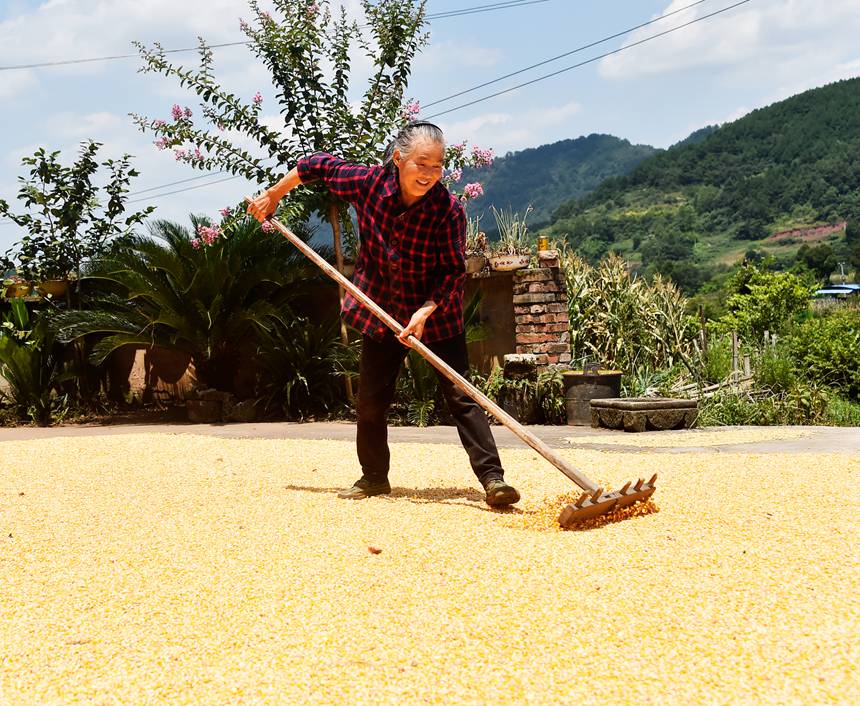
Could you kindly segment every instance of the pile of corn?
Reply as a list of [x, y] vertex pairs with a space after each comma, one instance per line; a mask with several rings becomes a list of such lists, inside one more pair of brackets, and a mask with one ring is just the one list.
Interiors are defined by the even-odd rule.
[[524, 495], [519, 508], [502, 513], [487, 508], [460, 446], [407, 444], [392, 446], [392, 495], [360, 501], [338, 500], [334, 492], [359, 477], [352, 444], [348, 442], [242, 439], [149, 434], [0, 442], [0, 704], [357, 704], [860, 703], [860, 595], [857, 541], [860, 460], [844, 454], [617, 453], [570, 449], [560, 452], [595, 480], [612, 487], [660, 472], [653, 502], [587, 531], [546, 531], [565, 502], [576, 497], [569, 480], [528, 449], [501, 450], [508, 478]]

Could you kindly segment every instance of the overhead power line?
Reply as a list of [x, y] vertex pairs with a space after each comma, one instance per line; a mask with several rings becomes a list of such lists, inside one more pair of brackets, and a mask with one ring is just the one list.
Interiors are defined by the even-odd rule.
[[[650, 36], [628, 45], [532, 80], [426, 117], [428, 119], [444, 115], [549, 78], [632, 48], [723, 13], [750, 2], [750, 0], [741, 1], [677, 26]], [[434, 102], [427, 105], [434, 105], [512, 76], [560, 58], [596, 45], [656, 22], [706, 1], [700, 0], [689, 5], [642, 24], [601, 40], [592, 43], [518, 71]], [[214, 184], [221, 183], [239, 178], [241, 174], [210, 182], [130, 201], [128, 203], [139, 202], [205, 187]], [[134, 193], [139, 194], [224, 173], [223, 171], [197, 176], [171, 183], [142, 190]]]
[[480, 13], [502, 9], [514, 8], [547, 2], [549, 0], [513, 0], [509, 2], [492, 3], [492, 4], [442, 12], [426, 16], [426, 20], [442, 19]]
[[[136, 199], [132, 199], [126, 202], [128, 204], [137, 203], [143, 201], [150, 201], [153, 199], [184, 192], [210, 186], [216, 184], [221, 183], [239, 178], [244, 175], [234, 175], [229, 177], [212, 181], [197, 185], [158, 194]], [[157, 188], [164, 188], [162, 187], [154, 187]]]
[[214, 172], [210, 172], [192, 177], [156, 186], [150, 187], [133, 192], [129, 192], [128, 196], [135, 196], [141, 194], [159, 190], [165, 188], [190, 182], [214, 176], [225, 173], [225, 170], [221, 170]]
[[[486, 12], [502, 9], [508, 9], [549, 2], [549, 0], [511, 0], [507, 2], [501, 2], [478, 6], [470, 7], [427, 15], [426, 20], [442, 19]], [[0, 71], [5, 71], [33, 69], [134, 58], [140, 58], [138, 53], [53, 61], [5, 66], [0, 66]], [[249, 40], [206, 45], [210, 48], [221, 48], [251, 44]], [[183, 48], [162, 50], [166, 54], [193, 52], [199, 51], [199, 46]], [[362, 25], [363, 29], [370, 25]]]
[[573, 49], [545, 60], [456, 93], [423, 105], [422, 109], [430, 107], [499, 82], [506, 79], [590, 48], [625, 35], [701, 4], [709, 0], [697, 0], [697, 1], [673, 11], [664, 14], [651, 20]]
[[[624, 30], [543, 61], [459, 92], [424, 105], [423, 108], [435, 105], [514, 76], [529, 70], [622, 36], [708, 1], [709, 0], [698, 0], [691, 4], [668, 13], [649, 21]], [[188, 182], [195, 181], [224, 173], [224, 171], [219, 171], [196, 176], [187, 179], [152, 187], [134, 192], [129, 195], [137, 195]], [[483, 9], [489, 6], [478, 6]]]
[[480, 98], [428, 116], [420, 116], [424, 119], [432, 119], [485, 101], [561, 74], [594, 62], [612, 55], [617, 54], [653, 40], [728, 11], [751, 1], [752, 0], [742, 0], [734, 4], [690, 21], [609, 52], [604, 53], [573, 65], [517, 85]]

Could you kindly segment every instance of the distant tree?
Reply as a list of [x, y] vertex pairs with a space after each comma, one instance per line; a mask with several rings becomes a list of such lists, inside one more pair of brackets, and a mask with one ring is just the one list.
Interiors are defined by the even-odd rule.
[[749, 340], [761, 340], [765, 330], [772, 332], [783, 332], [788, 324], [809, 307], [809, 299], [815, 285], [809, 278], [793, 273], [768, 271], [749, 266], [741, 268], [730, 286], [739, 287], [727, 300], [726, 305], [728, 312], [718, 323], [723, 330], [736, 330], [743, 337]]
[[757, 265], [761, 264], [765, 257], [765, 254], [760, 250], [749, 248], [744, 255], [743, 262], [746, 264]]
[[860, 274], [860, 239], [859, 239], [853, 243], [849, 252], [849, 260], [851, 265], [855, 271], [855, 282], [858, 278], [858, 274]]
[[837, 258], [832, 248], [829, 244], [823, 243], [813, 247], [806, 244], [802, 245], [796, 255], [795, 261], [813, 272], [819, 280], [824, 282], [828, 281], [831, 274], [836, 268], [838, 264]]

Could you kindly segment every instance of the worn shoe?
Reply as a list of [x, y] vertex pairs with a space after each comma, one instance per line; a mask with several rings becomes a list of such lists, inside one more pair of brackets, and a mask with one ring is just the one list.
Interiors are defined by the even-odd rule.
[[520, 500], [520, 494], [516, 489], [508, 484], [500, 477], [494, 477], [489, 479], [483, 484], [486, 492], [486, 503], [493, 507], [499, 507], [514, 504]]
[[378, 495], [387, 494], [391, 493], [391, 487], [387, 479], [383, 481], [372, 481], [362, 476], [353, 486], [338, 493], [338, 498], [349, 499], [361, 499]]

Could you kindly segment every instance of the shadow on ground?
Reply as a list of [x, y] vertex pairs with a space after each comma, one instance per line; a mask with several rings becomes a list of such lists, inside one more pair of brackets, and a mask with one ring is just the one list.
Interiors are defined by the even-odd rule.
[[[497, 514], [521, 514], [523, 510], [513, 507], [493, 508], [485, 505], [485, 494], [473, 488], [431, 488], [421, 489], [397, 487], [392, 487], [392, 493], [375, 497], [380, 500], [391, 502], [406, 501], [419, 504], [433, 503], [462, 506]], [[334, 496], [342, 489], [328, 487], [291, 485], [284, 486], [285, 490], [330, 494]], [[343, 500], [343, 502], [357, 502], [355, 501]]]

